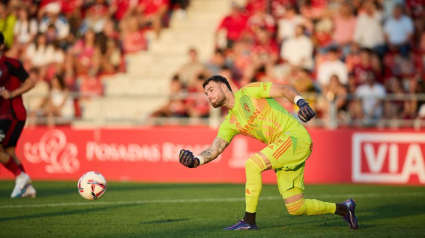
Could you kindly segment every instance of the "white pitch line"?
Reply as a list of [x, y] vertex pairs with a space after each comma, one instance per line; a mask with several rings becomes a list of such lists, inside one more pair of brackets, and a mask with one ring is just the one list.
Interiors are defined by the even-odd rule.
[[[162, 200], [150, 200], [128, 201], [115, 201], [109, 202], [95, 201], [91, 202], [63, 203], [37, 204], [25, 205], [14, 205], [0, 206], [0, 209], [17, 208], [27, 208], [46, 207], [79, 206], [102, 205], [126, 205], [149, 204], [161, 204], [184, 203], [190, 203], [213, 202], [240, 202], [245, 200], [244, 196], [239, 198], [220, 198], [198, 199], [184, 199]], [[411, 193], [380, 193], [358, 194], [339, 194], [317, 195], [310, 195], [307, 197], [316, 198], [371, 198], [394, 197], [404, 197], [425, 196], [425, 192], [413, 192]], [[260, 197], [260, 200], [280, 200], [283, 198], [280, 196], [269, 196], [265, 197]]]

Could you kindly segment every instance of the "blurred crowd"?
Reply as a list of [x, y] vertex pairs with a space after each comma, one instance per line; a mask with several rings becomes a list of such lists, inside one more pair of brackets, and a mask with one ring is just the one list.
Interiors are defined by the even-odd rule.
[[[200, 93], [199, 101], [194, 97], [187, 99], [174, 98], [166, 105], [153, 113], [153, 116], [164, 116], [200, 118], [209, 116], [208, 102], [202, 99], [202, 82], [205, 78], [215, 74], [223, 75], [230, 80], [234, 91], [253, 81], [266, 81], [291, 85], [308, 99], [318, 114], [318, 118], [327, 119], [332, 116], [348, 123], [355, 121], [374, 125], [382, 119], [412, 119], [425, 118], [425, 110], [424, 99], [414, 96], [425, 92], [425, 0], [356, 0], [350, 1], [336, 0], [248, 0], [244, 6], [233, 3], [229, 14], [222, 19], [216, 31], [216, 49], [208, 62], [199, 62], [196, 49], [189, 49], [189, 61], [183, 65], [173, 78], [170, 89], [171, 93], [194, 92]], [[285, 105], [290, 111], [297, 110], [291, 104]]]
[[[55, 118], [60, 118], [63, 123], [70, 122], [73, 118], [81, 116], [78, 100], [69, 95], [75, 92], [102, 95], [104, 90], [101, 80], [102, 76], [126, 71], [126, 66], [123, 55], [147, 50], [148, 46], [146, 32], [150, 32], [158, 39], [162, 28], [167, 27], [168, 21], [173, 10], [184, 10], [188, 5], [189, 0], [5, 0], [0, 3], [0, 31], [5, 35], [5, 47], [4, 51], [7, 56], [20, 59], [31, 76], [37, 82], [36, 87], [24, 96], [32, 100], [25, 100], [26, 106], [30, 111], [28, 118], [49, 117], [48, 125], [55, 124]], [[32, 95], [47, 95], [43, 99]]]

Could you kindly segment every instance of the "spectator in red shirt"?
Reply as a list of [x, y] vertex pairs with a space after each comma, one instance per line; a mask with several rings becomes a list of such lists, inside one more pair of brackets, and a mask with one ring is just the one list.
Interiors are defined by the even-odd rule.
[[251, 58], [252, 47], [251, 42], [243, 40], [244, 41], [239, 41], [234, 44], [232, 52], [231, 50], [227, 56], [233, 63], [233, 68], [237, 75], [239, 75], [244, 78], [247, 82], [251, 80], [250, 76], [251, 77], [253, 77], [253, 75], [249, 76], [246, 75], [246, 72], [252, 72], [252, 70], [250, 70], [252, 63], [252, 56]]
[[236, 4], [232, 4], [231, 14], [223, 18], [218, 28], [216, 36], [216, 43], [218, 39], [218, 34], [220, 30], [227, 30], [226, 34], [227, 46], [228, 49], [231, 49], [234, 43], [239, 40], [246, 29], [248, 17], [246, 16]]
[[245, 8], [247, 12], [251, 15], [255, 14], [255, 12], [259, 9], [266, 9], [267, 7], [267, 0], [248, 0], [245, 5]]
[[122, 35], [121, 40], [122, 38], [122, 45], [124, 53], [133, 53], [147, 49], [147, 42], [143, 32], [142, 29], [140, 29], [138, 20], [136, 16], [132, 16], [127, 19], [121, 22]]
[[364, 84], [366, 79], [366, 73], [373, 73], [374, 75], [374, 79], [379, 82], [382, 83], [383, 80], [380, 76], [381, 70], [379, 60], [375, 54], [373, 54], [371, 50], [367, 49], [362, 49], [359, 56], [360, 56], [360, 60], [357, 65], [356, 63], [353, 67], [353, 72], [355, 76], [357, 86], [361, 84]]
[[287, 9], [296, 5], [296, 0], [271, 0], [270, 7], [271, 14], [277, 19], [284, 17], [284, 15]]
[[334, 23], [332, 17], [332, 12], [330, 11], [324, 11], [323, 17], [315, 23], [313, 35], [313, 41], [315, 42], [315, 46], [318, 48], [321, 53], [325, 53], [326, 52], [331, 48], [332, 48], [332, 35], [334, 27]]
[[72, 15], [77, 14], [79, 17], [81, 14], [81, 8], [84, 2], [83, 0], [61, 0], [61, 12], [67, 17], [74, 16]]
[[343, 57], [347, 55], [349, 51], [350, 44], [353, 38], [356, 24], [356, 18], [353, 14], [351, 7], [348, 3], [344, 2], [340, 7], [339, 12], [333, 19], [334, 27], [333, 38], [333, 42], [337, 45], [341, 47], [342, 45], [342, 49]]
[[135, 9], [137, 5], [137, 0], [111, 0], [111, 2], [109, 10], [111, 16], [118, 22], [119, 22], [124, 18], [130, 15]]
[[[254, 76], [260, 72], [264, 72], [270, 79], [273, 74], [273, 68], [279, 57], [279, 48], [276, 42], [273, 40], [265, 29], [260, 29], [256, 34], [256, 42], [253, 47], [251, 52], [252, 62], [252, 68], [254, 71]], [[241, 85], [244, 86], [244, 84]]]
[[348, 72], [352, 73], [354, 66], [355, 66], [359, 64], [361, 60], [360, 53], [361, 50], [359, 44], [355, 43], [357, 42], [353, 42], [350, 44], [349, 53], [345, 58], [345, 62]]
[[138, 11], [141, 15], [141, 21], [144, 26], [152, 26], [152, 27], [157, 38], [159, 38], [161, 29], [163, 28], [166, 15], [170, 6], [169, 0], [139, 0]]
[[300, 7], [302, 15], [310, 19], [315, 20], [319, 20], [322, 16], [325, 9], [326, 11], [328, 0], [308, 0], [303, 2], [305, 3]]
[[254, 34], [261, 28], [266, 29], [270, 35], [274, 34], [274, 33], [276, 29], [276, 23], [272, 15], [271, 15], [267, 13], [265, 8], [259, 8], [255, 10], [253, 15], [248, 18], [247, 23], [247, 28], [249, 32], [249, 33]]

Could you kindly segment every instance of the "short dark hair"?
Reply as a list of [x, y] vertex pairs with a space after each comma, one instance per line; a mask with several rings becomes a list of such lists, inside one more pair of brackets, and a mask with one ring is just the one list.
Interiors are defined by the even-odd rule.
[[226, 85], [231, 92], [232, 90], [229, 83], [225, 77], [219, 75], [215, 75], [213, 76], [212, 76], [205, 80], [205, 83], [204, 81], [203, 86], [204, 90], [206, 86], [207, 85], [212, 81], [216, 82], [216, 83], [220, 82], [226, 84]]

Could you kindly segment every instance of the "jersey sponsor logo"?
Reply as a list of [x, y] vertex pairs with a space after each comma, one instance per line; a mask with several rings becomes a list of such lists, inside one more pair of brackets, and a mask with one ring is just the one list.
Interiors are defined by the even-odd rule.
[[244, 104], [244, 109], [249, 112], [250, 112], [249, 106], [245, 103]]
[[352, 143], [353, 154], [352, 169], [352, 178], [354, 182], [390, 183], [408, 183], [410, 179], [417, 178], [421, 184], [425, 184], [425, 162], [424, 158], [425, 144], [425, 134], [411, 133], [354, 133]]
[[251, 135], [251, 133], [250, 132], [252, 128], [256, 127], [256, 124], [254, 124], [255, 119], [257, 119], [257, 115], [258, 116], [260, 115], [260, 111], [256, 110], [255, 111], [249, 118], [248, 117], [247, 124], [243, 126], [239, 126], [238, 129], [239, 129], [241, 134], [247, 135]]
[[26, 159], [31, 163], [46, 163], [45, 170], [48, 174], [61, 173], [67, 173], [71, 174], [77, 172], [80, 166], [80, 163], [77, 157], [78, 153], [78, 149], [76, 145], [72, 143], [67, 142], [67, 138], [65, 134], [60, 130], [55, 129], [47, 131], [43, 134], [38, 142], [34, 143], [28, 142], [24, 144], [23, 152]]

